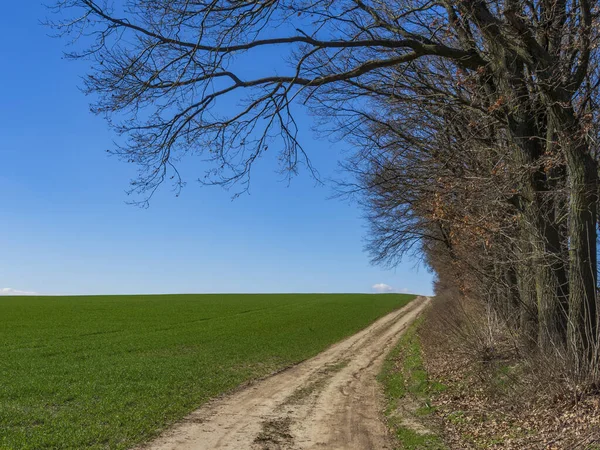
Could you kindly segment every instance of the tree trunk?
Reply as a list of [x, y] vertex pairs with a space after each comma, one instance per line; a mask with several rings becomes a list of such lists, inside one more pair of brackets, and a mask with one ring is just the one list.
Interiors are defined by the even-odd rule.
[[569, 310], [567, 334], [569, 345], [578, 361], [578, 369], [584, 369], [595, 357], [596, 345], [598, 341], [597, 330], [597, 252], [597, 237], [598, 167], [585, 140], [585, 133], [581, 130], [573, 109], [564, 105], [568, 102], [554, 102], [552, 109], [553, 119], [558, 129], [558, 139], [566, 157], [570, 196], [569, 203], [568, 237], [569, 251]]
[[556, 199], [552, 198], [540, 206], [541, 210], [538, 213], [539, 227], [542, 233], [537, 252], [538, 256], [536, 260], [537, 268], [537, 298], [539, 322], [538, 347], [545, 351], [553, 351], [556, 347], [561, 347], [566, 343], [567, 333], [568, 301], [568, 292], [569, 292], [567, 275], [561, 251], [561, 239], [554, 204]]
[[[521, 321], [524, 333], [530, 339], [534, 338], [538, 348], [542, 350], [552, 349], [566, 342], [566, 333], [567, 275], [561, 255], [561, 246], [560, 235], [555, 212], [555, 199], [552, 195], [552, 190], [546, 175], [540, 167], [536, 167], [543, 152], [542, 144], [539, 140], [530, 138], [540, 134], [529, 118], [522, 115], [509, 120], [511, 134], [516, 147], [516, 160], [523, 169], [528, 172], [522, 183], [521, 192], [522, 199], [520, 207], [522, 214], [520, 225], [521, 231], [521, 245], [524, 250], [521, 258], [527, 267], [520, 268], [521, 277], [526, 276], [525, 280], [520, 281], [521, 297], [527, 306]], [[533, 326], [537, 328], [534, 333]]]
[[528, 258], [531, 254], [531, 243], [524, 240], [522, 243], [524, 249], [518, 257], [519, 261], [516, 265], [516, 273], [518, 281], [519, 296], [521, 301], [520, 316], [520, 322], [519, 326], [525, 345], [530, 349], [535, 348], [538, 340], [538, 310], [534, 271], [531, 260]]
[[584, 361], [589, 361], [597, 341], [597, 318], [596, 297], [597, 275], [596, 232], [597, 212], [597, 194], [598, 184], [596, 163], [589, 153], [588, 149], [584, 144], [567, 149], [567, 157], [571, 190], [569, 209], [569, 283], [570, 287], [568, 335], [569, 344]]

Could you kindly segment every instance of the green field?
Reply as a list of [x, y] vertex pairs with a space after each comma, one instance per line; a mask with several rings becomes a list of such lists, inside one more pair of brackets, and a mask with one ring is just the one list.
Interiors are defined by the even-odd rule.
[[184, 416], [210, 398], [234, 388], [245, 381], [263, 376], [314, 355], [333, 343], [363, 328], [380, 316], [408, 303], [413, 297], [409, 295], [329, 294], [188, 295], [65, 297], [0, 297], [0, 449], [128, 448], [153, 436], [161, 429]]

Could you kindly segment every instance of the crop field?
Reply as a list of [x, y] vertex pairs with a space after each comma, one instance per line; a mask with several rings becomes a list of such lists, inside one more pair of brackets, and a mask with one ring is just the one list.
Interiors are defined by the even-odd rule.
[[229, 295], [94, 296], [86, 297], [0, 297], [0, 449], [36, 449], [129, 448], [150, 438], [211, 398], [242, 384], [313, 356], [335, 342], [360, 330], [381, 316], [408, 303], [415, 296], [392, 294], [381, 295], [359, 294], [268, 294]]

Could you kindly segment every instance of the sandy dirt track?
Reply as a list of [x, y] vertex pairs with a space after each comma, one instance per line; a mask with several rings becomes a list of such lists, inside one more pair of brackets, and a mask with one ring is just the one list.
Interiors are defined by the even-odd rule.
[[386, 428], [381, 417], [383, 405], [381, 388], [375, 378], [387, 353], [405, 329], [418, 315], [430, 300], [420, 296], [403, 308], [386, 315], [358, 333], [336, 344], [314, 357], [288, 369], [251, 385], [246, 388], [208, 403], [143, 448], [153, 450], [214, 450], [218, 449], [239, 450], [294, 450], [298, 449], [345, 450], [391, 449]]

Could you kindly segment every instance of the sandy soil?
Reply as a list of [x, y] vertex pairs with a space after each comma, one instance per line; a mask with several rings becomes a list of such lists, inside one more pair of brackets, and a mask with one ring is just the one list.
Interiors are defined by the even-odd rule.
[[191, 414], [180, 423], [143, 448], [153, 450], [210, 450], [219, 449], [242, 450], [292, 450], [309, 449], [346, 450], [391, 449], [386, 427], [382, 419], [383, 402], [381, 389], [375, 378], [379, 372], [385, 356], [405, 329], [418, 315], [428, 302], [428, 298], [420, 297], [403, 308], [388, 314], [360, 332], [332, 346], [317, 356], [234, 393], [210, 402]]

